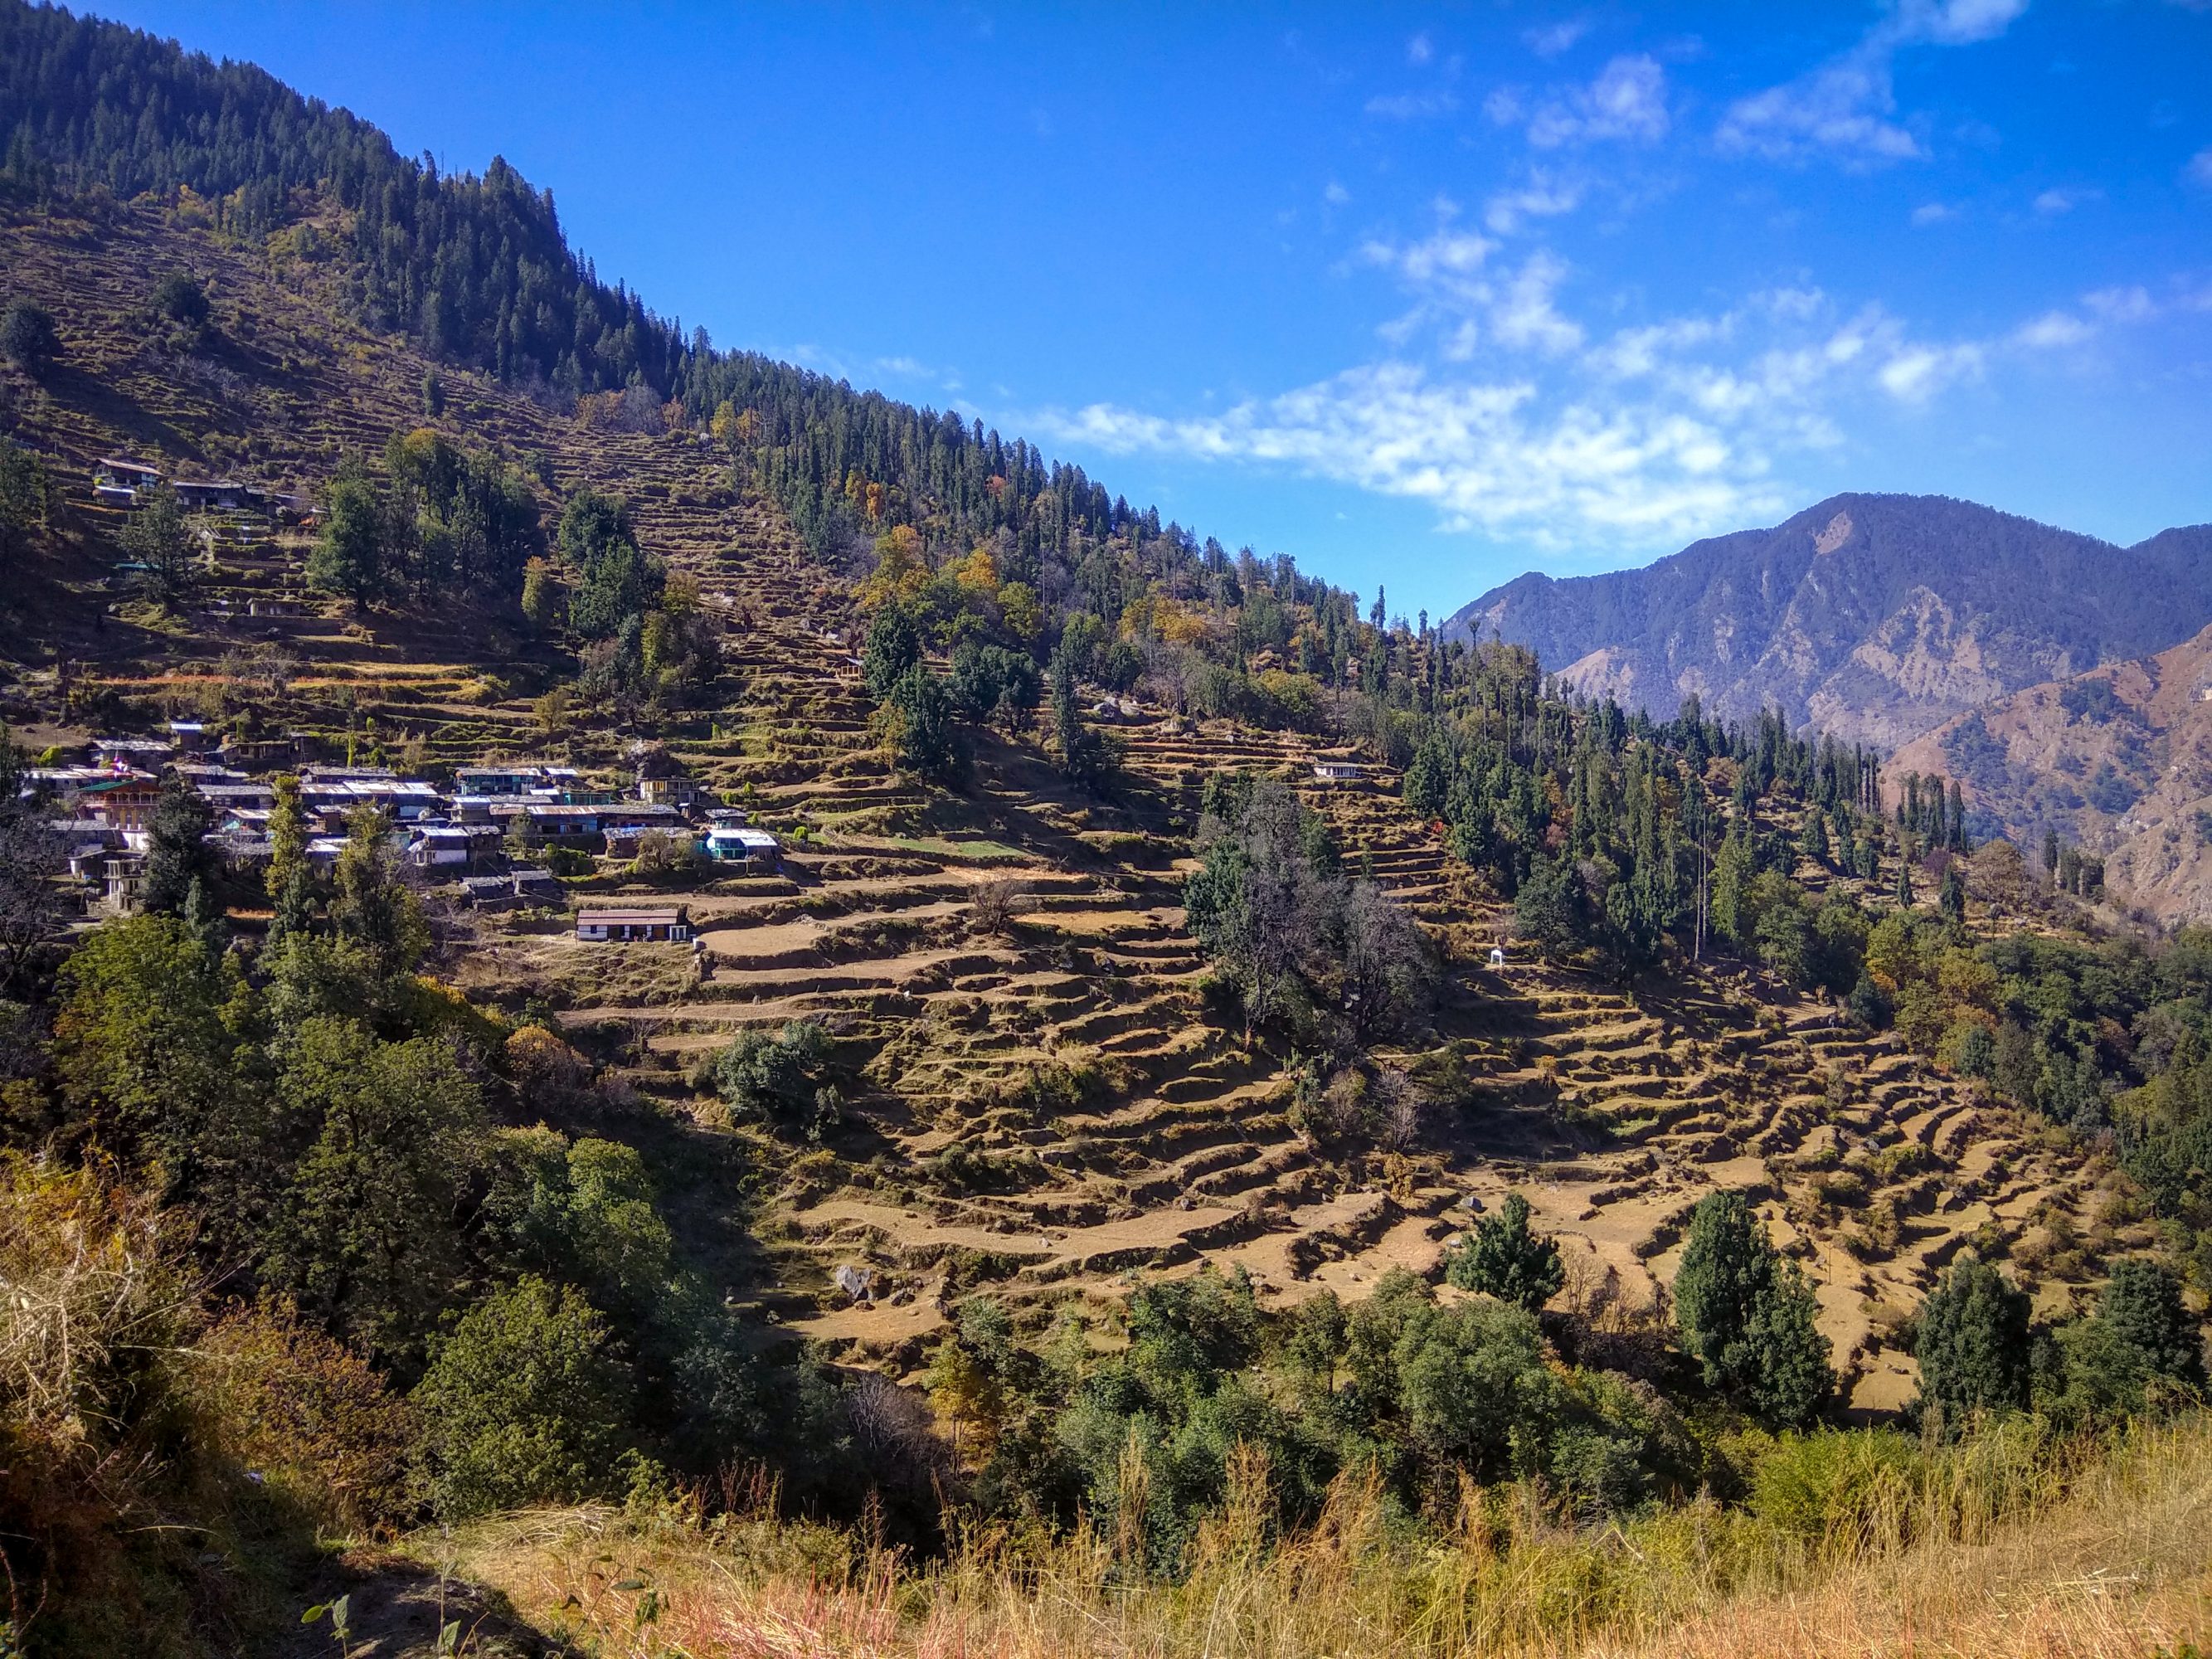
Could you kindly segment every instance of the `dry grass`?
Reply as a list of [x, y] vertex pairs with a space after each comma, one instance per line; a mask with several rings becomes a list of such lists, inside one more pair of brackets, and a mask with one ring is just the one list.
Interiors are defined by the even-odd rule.
[[1913, 1480], [1867, 1488], [1818, 1534], [1705, 1504], [1620, 1527], [1577, 1532], [1547, 1523], [1522, 1493], [1469, 1492], [1450, 1532], [1417, 1534], [1391, 1518], [1371, 1486], [1341, 1481], [1316, 1526], [1285, 1544], [1268, 1538], [1265, 1468], [1247, 1461], [1181, 1584], [1130, 1582], [1121, 1570], [1127, 1542], [1091, 1532], [1038, 1549], [997, 1534], [969, 1538], [945, 1561], [917, 1569], [826, 1528], [762, 1520], [641, 1520], [603, 1509], [543, 1513], [483, 1525], [458, 1540], [459, 1570], [502, 1590], [545, 1628], [609, 1656], [805, 1659], [1344, 1659], [1370, 1655], [1806, 1656], [2027, 1656], [2141, 1659], [2200, 1634], [2212, 1618], [2212, 1419], [2140, 1431], [2093, 1455], [2017, 1435], [1984, 1449], [1926, 1461]]

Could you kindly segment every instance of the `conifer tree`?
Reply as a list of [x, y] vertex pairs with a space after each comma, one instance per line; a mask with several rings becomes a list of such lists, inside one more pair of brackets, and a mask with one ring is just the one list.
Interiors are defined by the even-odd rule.
[[1995, 1266], [1968, 1255], [1951, 1267], [1923, 1304], [1917, 1322], [1914, 1352], [1921, 1370], [1920, 1413], [1933, 1415], [1948, 1435], [1962, 1434], [1977, 1415], [2024, 1409], [2028, 1401], [2030, 1373], [2030, 1298], [2004, 1278]]
[[1817, 1328], [1818, 1304], [1798, 1266], [1778, 1256], [1741, 1193], [1711, 1194], [1697, 1206], [1674, 1286], [1675, 1311], [1685, 1351], [1698, 1362], [1708, 1383], [1735, 1395], [1761, 1415], [1789, 1426], [1811, 1421], [1833, 1388], [1827, 1339]]
[[1465, 1241], [1447, 1259], [1447, 1278], [1453, 1285], [1485, 1293], [1535, 1312], [1559, 1291], [1565, 1278], [1556, 1240], [1532, 1231], [1530, 1206], [1522, 1193], [1510, 1193], [1497, 1212], [1483, 1217]]

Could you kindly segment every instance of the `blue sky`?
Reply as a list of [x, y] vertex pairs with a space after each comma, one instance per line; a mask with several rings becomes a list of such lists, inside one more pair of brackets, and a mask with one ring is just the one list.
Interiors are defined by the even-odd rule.
[[2124, 542], [2212, 515], [2212, 0], [1899, 0], [1887, 5], [1070, 6], [636, 8], [130, 3], [102, 9], [216, 55], [249, 58], [461, 169], [502, 155], [555, 197], [576, 245], [687, 325], [1018, 432], [1201, 532], [1279, 552], [1406, 612], [1443, 613], [1530, 566], [1566, 574], [1649, 560], [1703, 534], [1774, 521], [1840, 489], [1955, 494]]

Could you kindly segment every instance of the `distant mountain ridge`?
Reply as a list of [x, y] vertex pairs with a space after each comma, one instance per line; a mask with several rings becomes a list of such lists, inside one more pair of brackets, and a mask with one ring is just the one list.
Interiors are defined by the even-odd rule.
[[1796, 726], [1815, 725], [1839, 737], [1893, 750], [1974, 707], [2034, 684], [2161, 650], [2212, 623], [2212, 524], [2166, 530], [2130, 549], [1950, 497], [1852, 493], [1833, 496], [1774, 526], [1708, 538], [1644, 568], [1559, 580], [1534, 571], [1485, 593], [1445, 622], [1446, 637], [1495, 636], [1528, 647], [1579, 687], [1667, 715], [1693, 692], [1711, 714], [1744, 720], [1774, 704]]
[[2033, 686], [1958, 717], [1899, 751], [1890, 767], [1893, 777], [1908, 770], [1960, 778], [1970, 803], [2033, 853], [2046, 832], [2106, 858], [2107, 884], [2118, 896], [2166, 923], [2212, 916], [2212, 626], [2153, 655], [2102, 665], [2077, 677]]

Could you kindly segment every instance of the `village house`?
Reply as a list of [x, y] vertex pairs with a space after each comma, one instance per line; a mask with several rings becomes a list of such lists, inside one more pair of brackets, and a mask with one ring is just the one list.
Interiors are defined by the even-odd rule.
[[120, 854], [104, 860], [102, 868], [102, 891], [99, 907], [104, 914], [112, 916], [136, 915], [143, 907], [145, 886], [145, 860], [142, 854]]
[[635, 859], [646, 836], [659, 835], [688, 842], [696, 849], [698, 839], [673, 807], [629, 805], [613, 811], [603, 823], [602, 831], [607, 854], [617, 859]]
[[699, 800], [702, 792], [696, 781], [686, 775], [681, 765], [663, 748], [657, 745], [638, 745], [635, 753], [635, 787], [636, 798], [647, 804], [683, 809], [690, 807]]
[[153, 489], [161, 481], [159, 469], [152, 465], [112, 456], [98, 460], [94, 470], [94, 499], [104, 505], [130, 507], [136, 504], [139, 490]]
[[273, 809], [276, 797], [272, 784], [251, 781], [236, 782], [226, 781], [197, 783], [196, 791], [220, 819], [226, 815], [248, 811], [265, 814]]
[[584, 942], [646, 941], [684, 943], [693, 935], [686, 906], [662, 906], [579, 911], [575, 927], [575, 939]]
[[31, 769], [24, 776], [29, 789], [46, 789], [59, 799], [69, 817], [94, 819], [134, 839], [143, 835], [160, 796], [160, 784], [153, 775], [134, 769], [79, 766]]
[[415, 867], [447, 872], [477, 868], [498, 854], [501, 846], [501, 832], [496, 825], [430, 823], [416, 826], [405, 850], [404, 859]]
[[494, 799], [524, 798], [538, 793], [565, 800], [580, 792], [580, 774], [574, 768], [519, 763], [455, 769], [454, 794]]
[[756, 868], [775, 865], [780, 856], [780, 845], [774, 835], [744, 824], [723, 822], [710, 824], [703, 839], [708, 859], [718, 863], [738, 864], [749, 872]]
[[215, 480], [211, 481], [178, 481], [171, 484], [179, 506], [188, 512], [262, 510], [266, 499], [263, 491], [237, 480]]
[[546, 801], [495, 798], [489, 803], [490, 815], [504, 829], [518, 829], [525, 838], [533, 842], [551, 841], [572, 842], [599, 835], [603, 809], [595, 805]]
[[1363, 781], [1365, 776], [1365, 769], [1361, 763], [1346, 760], [1331, 758], [1318, 760], [1312, 764], [1312, 774], [1316, 780], [1325, 782], [1356, 782]]
[[94, 738], [88, 746], [91, 764], [113, 768], [133, 767], [158, 768], [173, 754], [173, 744], [167, 740], [148, 738], [107, 737]]

